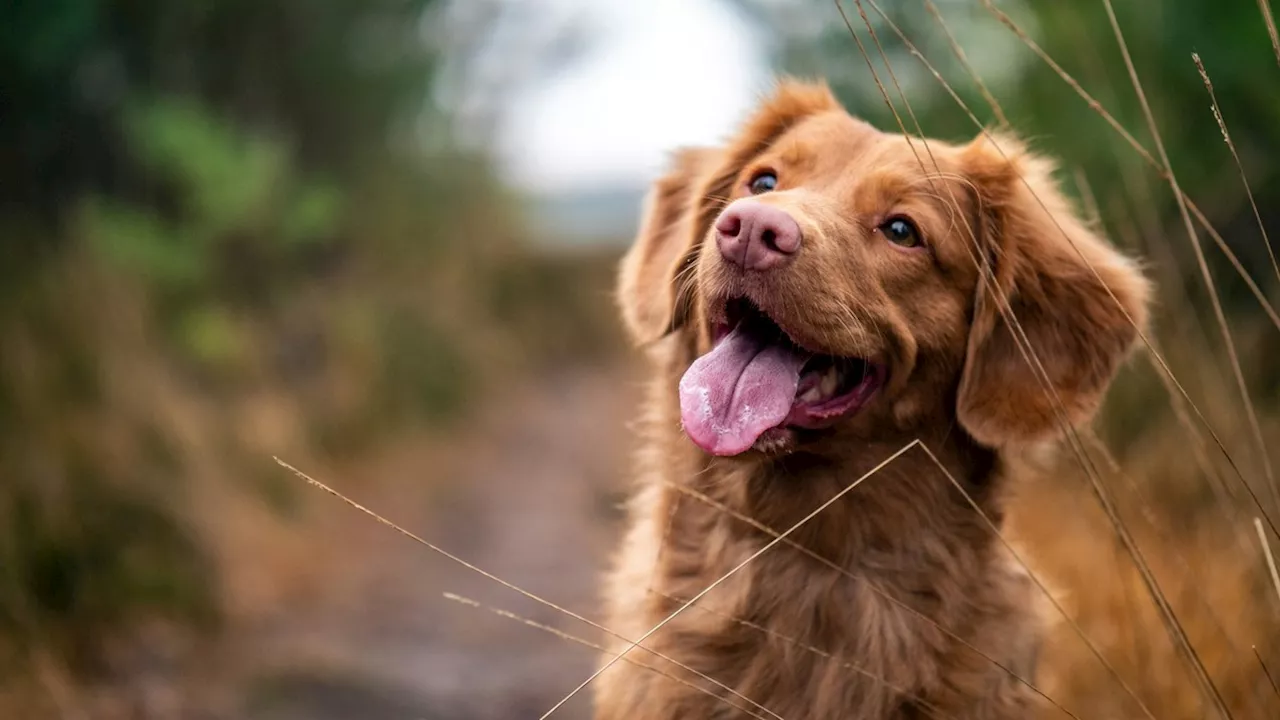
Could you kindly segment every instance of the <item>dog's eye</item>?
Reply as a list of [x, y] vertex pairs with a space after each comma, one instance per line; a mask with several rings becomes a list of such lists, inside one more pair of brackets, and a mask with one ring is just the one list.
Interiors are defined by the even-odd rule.
[[903, 247], [911, 248], [923, 246], [923, 242], [915, 225], [903, 218], [893, 218], [881, 225], [879, 229], [890, 242]]
[[748, 183], [748, 190], [753, 194], [760, 194], [774, 190], [777, 185], [777, 177], [775, 173], [770, 171], [758, 172]]

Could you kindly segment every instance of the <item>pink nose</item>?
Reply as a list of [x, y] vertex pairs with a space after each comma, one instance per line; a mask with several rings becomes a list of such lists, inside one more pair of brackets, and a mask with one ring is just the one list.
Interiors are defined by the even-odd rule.
[[802, 244], [801, 230], [795, 220], [783, 210], [765, 205], [753, 200], [742, 200], [732, 204], [720, 215], [715, 224], [717, 245], [723, 257], [730, 262], [745, 269], [763, 271], [778, 267], [790, 261]]

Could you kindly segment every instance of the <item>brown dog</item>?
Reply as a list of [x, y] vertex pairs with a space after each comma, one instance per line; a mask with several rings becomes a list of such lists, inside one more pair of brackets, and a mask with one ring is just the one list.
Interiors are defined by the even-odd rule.
[[[719, 579], [726, 578], [602, 674], [595, 691], [599, 720], [738, 718], [1024, 718], [1030, 714], [1034, 668], [1040, 633], [1039, 595], [983, 518], [999, 523], [1012, 450], [1049, 440], [1092, 415], [1146, 319], [1150, 286], [1136, 268], [1074, 215], [1051, 177], [1051, 166], [1008, 137], [982, 137], [962, 147], [883, 133], [844, 112], [824, 85], [784, 82], [725, 148], [683, 150], [651, 195], [637, 240], [622, 264], [619, 289], [624, 324], [635, 341], [649, 347], [654, 365], [641, 428], [640, 486], [607, 592], [610, 628], [635, 641]], [[915, 439], [929, 449], [912, 448], [783, 538], [775, 539]], [[769, 542], [776, 544], [730, 575]], [[618, 640], [609, 658], [629, 645]]]

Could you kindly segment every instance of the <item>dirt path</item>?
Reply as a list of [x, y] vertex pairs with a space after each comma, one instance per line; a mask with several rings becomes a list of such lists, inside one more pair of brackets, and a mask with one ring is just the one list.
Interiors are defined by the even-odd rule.
[[[345, 507], [335, 518], [316, 554], [324, 558], [327, 579], [319, 582], [320, 595], [262, 630], [259, 661], [268, 669], [251, 693], [246, 714], [259, 720], [508, 719], [538, 717], [592, 672], [597, 653], [542, 631], [445, 598], [447, 592], [504, 609], [594, 641], [597, 632], [450, 561]], [[634, 385], [622, 371], [576, 369], [541, 381], [489, 404], [466, 433], [443, 451], [431, 443], [408, 443], [385, 452], [356, 477], [336, 482], [373, 508], [443, 548], [516, 585], [584, 616], [598, 618], [597, 579], [614, 537], [619, 482], [626, 465], [625, 415], [634, 396]], [[586, 696], [572, 700], [555, 715], [566, 720], [588, 717]]]

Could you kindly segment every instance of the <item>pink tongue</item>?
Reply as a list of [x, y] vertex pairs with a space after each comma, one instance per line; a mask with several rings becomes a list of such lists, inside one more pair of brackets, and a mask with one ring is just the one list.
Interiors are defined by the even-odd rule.
[[683, 424], [686, 432], [699, 447], [715, 455], [736, 455], [749, 449], [763, 432], [781, 424], [792, 409], [802, 368], [810, 356], [789, 346], [766, 342], [754, 337], [742, 326], [738, 326], [709, 352], [696, 360], [680, 380], [679, 391]]

